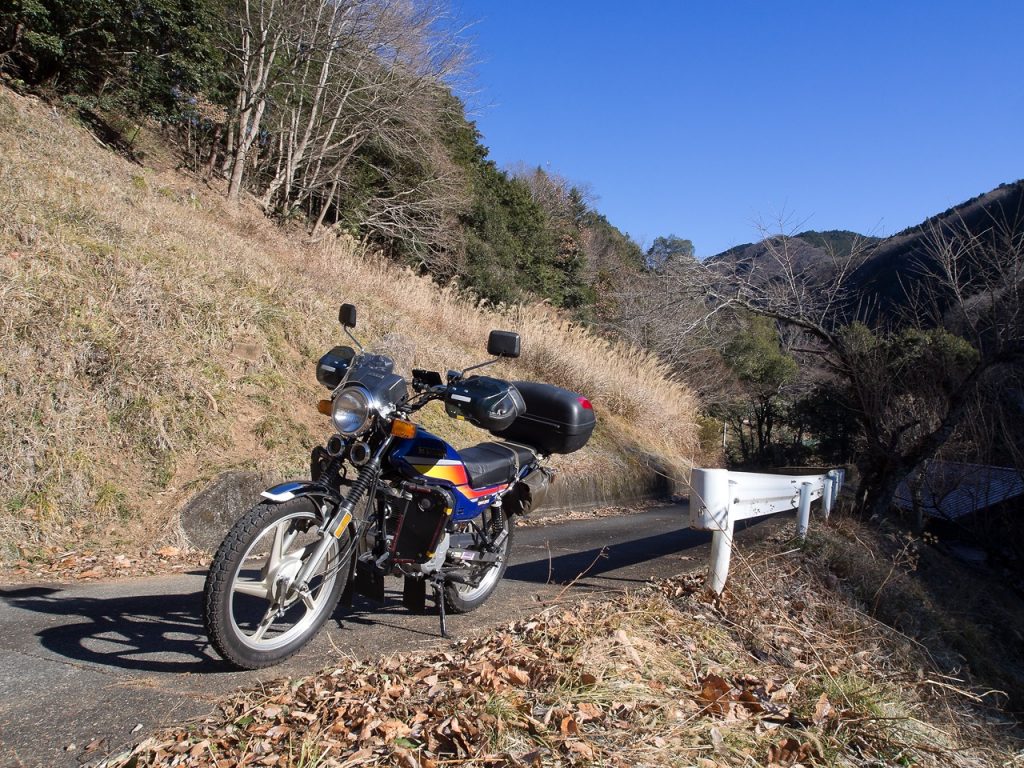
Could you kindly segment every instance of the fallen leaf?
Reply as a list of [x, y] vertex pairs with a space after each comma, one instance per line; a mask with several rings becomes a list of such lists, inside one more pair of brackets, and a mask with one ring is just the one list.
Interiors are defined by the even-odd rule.
[[817, 702], [815, 708], [812, 718], [813, 723], [820, 726], [830, 715], [834, 711], [825, 693], [822, 693]]
[[523, 685], [527, 685], [530, 680], [529, 674], [525, 671], [515, 666], [507, 666], [502, 671], [507, 680]]
[[755, 696], [749, 690], [745, 690], [740, 693], [738, 700], [742, 706], [750, 712], [756, 714], [764, 713], [764, 708]]
[[560, 732], [566, 736], [579, 734], [579, 725], [573, 716], [570, 715], [563, 718], [560, 724]]
[[708, 704], [708, 709], [719, 714], [725, 714], [729, 704], [732, 686], [719, 675], [708, 674], [701, 682], [700, 698]]
[[575, 752], [585, 759], [590, 760], [594, 760], [594, 752], [592, 747], [586, 742], [577, 740], [567, 742], [568, 750]]
[[624, 630], [620, 629], [614, 633], [615, 640], [621, 644], [625, 649], [632, 662], [641, 668], [643, 666], [643, 662], [639, 654], [636, 649], [632, 640]]
[[283, 724], [279, 724], [268, 729], [265, 735], [270, 738], [276, 741], [287, 735], [291, 732], [290, 726]]
[[797, 739], [789, 737], [770, 747], [768, 753], [768, 760], [770, 764], [788, 768], [804, 762], [817, 756], [817, 751], [812, 743], [800, 743]]
[[720, 729], [716, 727], [712, 727], [710, 730], [711, 741], [715, 752], [717, 753], [721, 751], [724, 745], [724, 738]]

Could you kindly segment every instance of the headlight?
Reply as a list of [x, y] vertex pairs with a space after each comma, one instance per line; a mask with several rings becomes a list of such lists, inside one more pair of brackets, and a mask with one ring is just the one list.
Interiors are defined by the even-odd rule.
[[332, 419], [338, 432], [345, 436], [354, 436], [365, 430], [370, 420], [370, 399], [368, 393], [362, 387], [350, 387], [343, 390], [334, 400], [332, 406]]

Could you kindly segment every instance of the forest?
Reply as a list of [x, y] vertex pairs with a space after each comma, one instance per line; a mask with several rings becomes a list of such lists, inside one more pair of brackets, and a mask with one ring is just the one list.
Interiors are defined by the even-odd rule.
[[497, 168], [457, 92], [472, 55], [468, 36], [442, 0], [14, 0], [0, 12], [0, 70], [7, 85], [57, 101], [117, 140], [111, 143], [132, 156], [134, 124], [155, 124], [177, 149], [181, 165], [201, 178], [221, 180], [228, 201], [247, 196], [283, 226], [303, 229], [309, 238], [345, 237], [490, 305], [545, 301], [609, 338], [624, 339], [660, 355], [701, 398], [703, 452], [743, 468], [846, 464], [858, 469], [857, 507], [865, 516], [887, 511], [899, 484], [914, 480], [936, 459], [1024, 467], [1024, 444], [1017, 428], [1022, 418], [1022, 281], [1024, 277], [1024, 207], [1021, 182], [1005, 186], [884, 241], [850, 232], [793, 232], [784, 221], [763, 229], [761, 241], [700, 261], [688, 239], [670, 234], [639, 244], [607, 220], [587, 184], [528, 163], [512, 168]]

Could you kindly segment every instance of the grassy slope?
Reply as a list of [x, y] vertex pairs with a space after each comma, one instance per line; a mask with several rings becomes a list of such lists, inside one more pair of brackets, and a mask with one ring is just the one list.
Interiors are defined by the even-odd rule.
[[[495, 367], [495, 375], [545, 380], [580, 391], [594, 401], [601, 425], [591, 447], [558, 462], [565, 471], [620, 481], [638, 473], [643, 454], [653, 454], [680, 473], [697, 458], [694, 397], [647, 354], [597, 339], [545, 307], [480, 310], [423, 279], [385, 263], [356, 256], [342, 240], [310, 245], [270, 224], [254, 208], [228, 209], [220, 192], [185, 174], [135, 165], [103, 148], [82, 128], [36, 100], [0, 92], [0, 559], [37, 556], [45, 548], [117, 547], [128, 550], [173, 536], [177, 509], [208, 480], [226, 467], [252, 467], [281, 474], [304, 473], [310, 447], [327, 436], [327, 423], [314, 409], [320, 395], [312, 365], [321, 352], [342, 340], [335, 309], [344, 299], [360, 306], [362, 338], [374, 342], [392, 333], [415, 345], [415, 365], [442, 370], [482, 360], [487, 330], [493, 327], [517, 329], [523, 336], [524, 358]], [[484, 434], [428, 408], [426, 425], [465, 446]]]
[[1020, 732], [998, 706], [999, 696], [976, 692], [916, 642], [868, 616], [869, 606], [845, 598], [819, 554], [829, 543], [850, 533], [819, 527], [803, 552], [780, 538], [757, 552], [738, 553], [725, 597], [711, 601], [700, 589], [700, 576], [674, 579], [603, 602], [553, 606], [530, 619], [443, 648], [380, 659], [339, 659], [336, 667], [307, 678], [287, 679], [238, 693], [222, 702], [221, 713], [202, 722], [163, 731], [105, 766], [213, 766], [242, 764], [301, 766], [389, 766], [435, 768], [442, 766], [697, 766], [701, 768], [810, 766], [968, 768], [1022, 765]]

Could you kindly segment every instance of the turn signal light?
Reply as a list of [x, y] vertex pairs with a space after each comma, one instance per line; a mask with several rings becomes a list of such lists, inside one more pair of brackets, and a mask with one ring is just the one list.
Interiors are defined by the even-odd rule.
[[405, 439], [411, 439], [415, 437], [417, 430], [417, 426], [411, 422], [399, 419], [393, 419], [391, 426], [391, 433], [393, 436]]
[[317, 408], [319, 413], [325, 415], [330, 416], [332, 412], [332, 400], [321, 399], [323, 400], [319, 400]]

